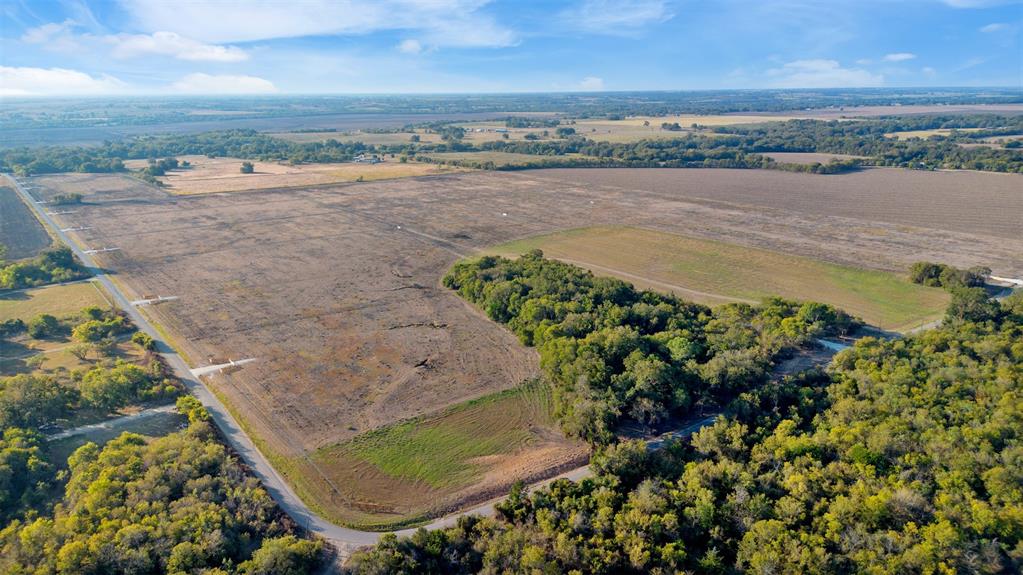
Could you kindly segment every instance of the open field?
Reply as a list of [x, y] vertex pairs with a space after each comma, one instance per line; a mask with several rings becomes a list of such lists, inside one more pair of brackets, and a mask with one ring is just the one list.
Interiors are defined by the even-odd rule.
[[935, 136], [947, 136], [955, 132], [974, 132], [983, 130], [988, 128], [960, 128], [958, 129], [942, 129], [920, 130], [910, 130], [898, 132], [886, 133], [885, 137], [901, 140], [906, 140], [914, 138], [926, 139]]
[[863, 118], [896, 115], [985, 113], [1011, 115], [1016, 114], [1023, 114], [1023, 104], [963, 104], [941, 105], [927, 104], [923, 105], [858, 106], [835, 107], [782, 112], [745, 113], [749, 115], [771, 117], [798, 115], [807, 118], [822, 119]]
[[77, 313], [85, 307], [94, 306], [105, 308], [110, 307], [108, 299], [94, 282], [85, 281], [81, 282], [4, 292], [0, 292], [0, 322], [12, 319], [19, 319], [26, 321], [42, 313], [46, 313], [59, 317]]
[[13, 260], [32, 257], [51, 244], [51, 238], [34, 215], [11, 188], [4, 186], [0, 186], [0, 243], [7, 248], [6, 259]]
[[[450, 173], [462, 170], [458, 168], [420, 163], [403, 163], [391, 160], [375, 164], [363, 163], [307, 164], [300, 165], [272, 162], [254, 162], [254, 173], [248, 174], [239, 173], [243, 160], [236, 158], [208, 158], [204, 156], [179, 156], [179, 160], [191, 162], [191, 168], [172, 171], [160, 179], [170, 192], [180, 194], [195, 194], [278, 188], [300, 187], [359, 181], [369, 181]], [[128, 168], [137, 169], [145, 167], [146, 160], [126, 161]]]
[[421, 129], [416, 131], [387, 133], [361, 132], [283, 132], [267, 134], [274, 137], [298, 143], [321, 142], [333, 139], [339, 142], [360, 142], [370, 145], [397, 145], [410, 143], [410, 138], [414, 135], [419, 135], [421, 143], [438, 143], [442, 141], [440, 135], [435, 133], [429, 133]]
[[421, 155], [437, 161], [459, 161], [492, 162], [497, 166], [523, 166], [548, 159], [585, 157], [580, 154], [568, 154], [561, 156], [546, 156], [495, 151], [484, 151], [480, 152], [455, 152], [429, 153]]
[[[412, 511], [435, 503], [437, 487], [408, 492], [419, 501], [366, 501], [360, 482], [320, 458], [368, 432], [418, 417], [435, 418], [449, 407], [514, 387], [538, 373], [535, 351], [522, 347], [515, 337], [438, 284], [455, 260], [508, 241], [579, 227], [623, 225], [760, 248], [842, 264], [902, 272], [914, 261], [928, 259], [960, 266], [987, 265], [1006, 277], [1023, 274], [1023, 234], [1013, 233], [1017, 176], [874, 170], [839, 176], [732, 170], [575, 170], [512, 173], [474, 172], [419, 178], [231, 194], [171, 195], [126, 176], [77, 174], [31, 178], [43, 197], [74, 190], [86, 196], [73, 214], [56, 217], [62, 225], [91, 227], [74, 236], [84, 246], [122, 248], [95, 256], [99, 264], [111, 270], [131, 298], [152, 293], [182, 298], [145, 309], [195, 367], [229, 359], [256, 358], [236, 371], [206, 377], [262, 450], [311, 507], [343, 522], [366, 524], [400, 521]], [[539, 458], [539, 442], [516, 454], [521, 462]], [[455, 499], [467, 489], [445, 486]], [[387, 450], [360, 450], [367, 459]], [[1005, 180], [965, 180], [961, 177], [988, 177]]]
[[547, 255], [586, 267], [599, 274], [611, 273], [645, 288], [675, 291], [680, 297], [712, 305], [731, 300], [757, 301], [772, 295], [801, 300], [815, 300], [834, 305], [883, 329], [901, 331], [933, 321], [943, 315], [949, 297], [942, 289], [922, 287], [894, 274], [826, 263], [811, 259], [721, 242], [702, 240], [650, 230], [624, 227], [596, 227], [578, 229], [519, 240], [494, 247], [490, 251], [510, 258], [538, 247]]
[[859, 156], [844, 154], [814, 153], [809, 152], [769, 152], [762, 155], [769, 157], [780, 163], [811, 164], [817, 163], [826, 164], [834, 160], [845, 160], [863, 158], [863, 156]]
[[533, 383], [454, 406], [440, 413], [403, 422], [368, 432], [342, 444], [319, 450], [313, 457], [330, 475], [338, 477], [353, 490], [354, 497], [368, 503], [370, 509], [384, 505], [394, 510], [402, 510], [405, 517], [441, 514], [458, 508], [460, 503], [485, 500], [509, 490], [513, 478], [541, 478], [550, 470], [581, 464], [588, 452], [583, 444], [565, 440], [558, 431], [550, 413], [551, 401], [547, 385]]
[[[691, 170], [625, 168], [593, 170], [559, 169], [537, 171], [535, 175], [578, 185], [612, 186], [655, 194], [660, 197], [693, 201], [768, 207], [801, 214], [843, 217], [925, 228], [991, 236], [1019, 241], [1023, 237], [1023, 195], [1019, 191], [1023, 185], [1023, 175], [971, 172], [928, 172], [889, 168], [874, 168], [840, 175], [817, 175], [789, 173], [778, 171], [707, 169]], [[842, 233], [828, 243], [841, 242]]]

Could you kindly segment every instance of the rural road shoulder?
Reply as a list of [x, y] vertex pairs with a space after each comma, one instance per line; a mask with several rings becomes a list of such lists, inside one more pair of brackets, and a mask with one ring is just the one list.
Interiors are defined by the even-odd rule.
[[[284, 479], [263, 455], [223, 404], [192, 371], [183, 359], [129, 300], [118, 286], [84, 249], [71, 240], [11, 174], [2, 174], [10, 181], [21, 198], [54, 235], [69, 247], [112, 297], [115, 305], [124, 311], [139, 329], [154, 339], [160, 354], [175, 375], [206, 408], [228, 443], [245, 462], [282, 509], [306, 530], [329, 541], [343, 556], [358, 547], [375, 544], [384, 533], [345, 528], [334, 524], [310, 510], [299, 498]], [[504, 498], [502, 497], [464, 511], [438, 519], [426, 525], [426, 529], [439, 529], [454, 525], [458, 517], [470, 514], [493, 515], [495, 504]], [[561, 478], [577, 481], [590, 475], [589, 466], [582, 466], [530, 487], [534, 489]], [[674, 438], [688, 435], [713, 421], [713, 417], [706, 417], [670, 433]], [[668, 438], [663, 436], [650, 444], [656, 448]], [[417, 528], [395, 531], [400, 535], [412, 534]]]

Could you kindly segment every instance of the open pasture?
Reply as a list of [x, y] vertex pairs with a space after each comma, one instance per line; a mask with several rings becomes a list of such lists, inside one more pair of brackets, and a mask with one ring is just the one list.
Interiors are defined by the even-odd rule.
[[859, 156], [843, 154], [815, 153], [811, 152], [769, 152], [762, 155], [771, 158], [780, 163], [809, 164], [813, 164], [817, 163], [826, 164], [834, 160], [845, 160], [863, 158], [863, 156]]
[[911, 130], [888, 133], [884, 137], [893, 138], [899, 140], [907, 140], [915, 138], [926, 139], [935, 136], [941, 136], [943, 137], [951, 135], [956, 132], [961, 132], [966, 133], [980, 131], [987, 128], [961, 128], [957, 129], [942, 129], [920, 130]]
[[[961, 266], [988, 265], [1001, 275], [1023, 274], [1023, 235], [1009, 233], [1018, 222], [990, 205], [1012, 214], [1016, 176], [874, 170], [839, 176], [732, 170], [596, 170], [574, 169], [510, 173], [474, 172], [405, 179], [226, 194], [172, 195], [126, 176], [81, 174], [33, 178], [43, 197], [74, 190], [86, 195], [74, 214], [57, 216], [62, 225], [90, 227], [74, 236], [85, 247], [120, 247], [96, 257], [134, 299], [150, 293], [181, 298], [145, 309], [194, 367], [235, 359], [256, 358], [239, 369], [206, 377], [264, 452], [313, 508], [343, 522], [379, 525], [404, 521], [437, 503], [440, 488], [451, 507], [481, 494], [488, 471], [480, 469], [442, 486], [428, 467], [414, 480], [391, 448], [371, 441], [352, 451], [359, 436], [421, 440], [416, 428], [400, 428], [402, 420], [434, 421], [453, 406], [513, 388], [539, 373], [535, 351], [522, 347], [514, 336], [438, 284], [452, 262], [509, 241], [581, 227], [628, 226], [759, 248], [841, 264], [903, 273], [912, 262], [925, 259]], [[368, 488], [344, 466], [320, 457], [344, 452], [380, 481]], [[499, 442], [518, 461], [538, 461], [545, 442]], [[963, 175], [1006, 179], [965, 188], [980, 199], [963, 202]], [[421, 486], [401, 502], [385, 491], [386, 484]], [[503, 478], [512, 481], [533, 473], [533, 467], [516, 464]], [[463, 461], [485, 456], [452, 454]], [[553, 467], [565, 458], [542, 459]], [[841, 193], [854, 195], [843, 204]]]
[[[242, 174], [240, 170], [243, 160], [235, 158], [208, 158], [204, 156], [180, 156], [179, 160], [188, 161], [192, 167], [172, 171], [160, 179], [170, 192], [178, 194], [195, 194], [264, 189], [301, 187], [359, 181], [369, 181], [450, 173], [459, 169], [450, 167], [419, 163], [403, 163], [393, 159], [374, 164], [366, 163], [337, 163], [292, 165], [282, 162], [266, 162], [254, 161], [254, 173]], [[125, 163], [130, 169], [145, 168], [146, 160], [133, 160]]]
[[109, 300], [96, 283], [89, 281], [71, 283], [19, 290], [0, 292], [0, 322], [12, 319], [19, 319], [26, 321], [40, 314], [45, 313], [60, 317], [78, 313], [81, 309], [92, 306], [103, 308], [110, 307]]
[[799, 300], [815, 300], [834, 305], [883, 329], [902, 331], [933, 321], [942, 315], [949, 298], [942, 289], [922, 287], [892, 273], [837, 265], [797, 256], [721, 242], [695, 239], [679, 235], [629, 227], [597, 227], [577, 229], [524, 239], [493, 247], [494, 254], [512, 257], [538, 247], [548, 256], [589, 268], [597, 274], [611, 273], [645, 288], [673, 292], [684, 298], [712, 305], [727, 301], [758, 301], [773, 295]]

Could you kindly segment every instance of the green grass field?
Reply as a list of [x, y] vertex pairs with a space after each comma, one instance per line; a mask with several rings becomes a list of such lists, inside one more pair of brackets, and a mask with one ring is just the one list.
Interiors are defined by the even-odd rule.
[[873, 325], [886, 329], [904, 331], [941, 317], [949, 298], [941, 289], [919, 286], [896, 274], [838, 265], [772, 251], [643, 229], [624, 227], [595, 227], [570, 230], [516, 241], [490, 248], [491, 253], [512, 257], [535, 248], [542, 249], [546, 255], [589, 268], [598, 274], [616, 275], [643, 288], [675, 291], [681, 297], [713, 305], [728, 301], [757, 301], [773, 295], [794, 299], [819, 301], [837, 306]]
[[532, 428], [552, 425], [549, 390], [541, 383], [531, 383], [523, 386], [457, 405], [435, 416], [410, 420], [365, 433], [342, 445], [322, 452], [322, 457], [330, 457], [332, 452], [339, 451], [350, 457], [372, 464], [390, 477], [411, 482], [422, 482], [439, 489], [461, 487], [471, 482], [483, 469], [472, 460], [482, 457], [513, 452], [527, 445], [533, 438]]
[[19, 319], [26, 321], [42, 313], [46, 313], [59, 317], [77, 313], [86, 307], [95, 306], [106, 308], [110, 305], [98, 286], [92, 282], [82, 282], [70, 284], [50, 286], [0, 293], [0, 321]]

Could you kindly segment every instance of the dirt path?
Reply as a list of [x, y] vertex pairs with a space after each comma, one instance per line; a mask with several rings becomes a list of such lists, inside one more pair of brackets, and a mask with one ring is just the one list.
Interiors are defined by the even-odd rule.
[[94, 431], [105, 430], [116, 430], [138, 420], [145, 419], [160, 414], [173, 412], [176, 409], [174, 404], [166, 405], [144, 410], [137, 413], [123, 416], [111, 419], [93, 424], [85, 425], [70, 429], [46, 437], [46, 441], [55, 441], [89, 433]]

